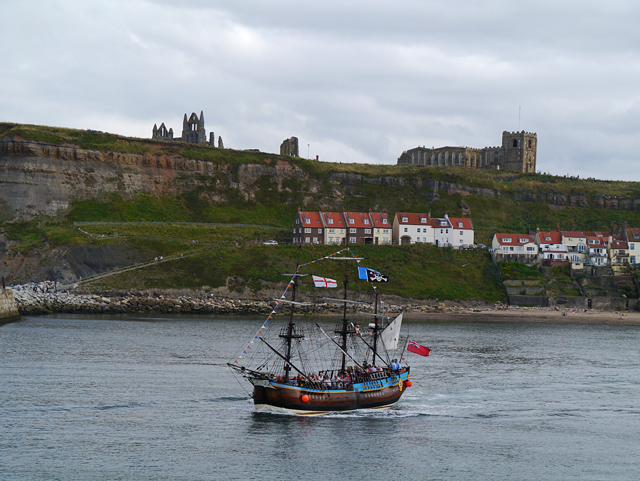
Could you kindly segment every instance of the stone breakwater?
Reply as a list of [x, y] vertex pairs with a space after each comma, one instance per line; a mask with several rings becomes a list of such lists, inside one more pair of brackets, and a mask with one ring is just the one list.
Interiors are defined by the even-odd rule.
[[[35, 315], [55, 313], [103, 313], [108, 314], [141, 312], [179, 314], [218, 314], [269, 315], [277, 304], [273, 300], [224, 297], [208, 295], [200, 291], [189, 292], [145, 291], [130, 293], [87, 293], [79, 291], [58, 291], [52, 282], [15, 286], [14, 295], [20, 315]], [[395, 315], [402, 311], [418, 313], [441, 312], [479, 312], [483, 310], [500, 309], [501, 305], [491, 305], [477, 301], [467, 302], [445, 301], [416, 301], [396, 300], [396, 303], [385, 303], [385, 311], [390, 315]], [[343, 305], [338, 302], [332, 303], [310, 301], [310, 305], [300, 306], [295, 310], [300, 313], [342, 315]], [[288, 306], [277, 309], [288, 312]]]

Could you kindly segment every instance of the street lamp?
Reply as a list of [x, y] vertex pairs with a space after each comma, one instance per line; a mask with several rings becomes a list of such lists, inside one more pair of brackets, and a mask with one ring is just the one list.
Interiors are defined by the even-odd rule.
[[308, 154], [307, 158], [309, 161], [310, 156], [309, 158], [309, 145], [311, 144], [308, 144]]

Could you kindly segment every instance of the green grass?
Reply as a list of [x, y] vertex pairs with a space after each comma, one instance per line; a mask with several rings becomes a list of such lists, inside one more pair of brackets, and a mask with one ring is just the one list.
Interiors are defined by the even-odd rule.
[[[370, 246], [354, 246], [351, 250], [364, 259], [362, 265], [374, 268], [390, 277], [390, 282], [379, 286], [381, 292], [417, 299], [481, 299], [491, 302], [506, 301], [506, 293], [497, 275], [491, 271], [493, 266], [487, 254], [482, 252], [446, 250], [445, 254], [434, 246], [415, 245], [402, 247]], [[261, 246], [246, 246], [211, 250], [196, 256], [152, 266], [143, 272], [135, 271], [96, 281], [102, 289], [186, 288], [197, 289], [203, 286], [217, 287], [224, 286], [231, 278], [232, 287], [239, 290], [247, 288], [254, 291], [261, 286], [270, 286], [277, 291], [275, 284], [289, 282], [280, 273], [293, 271], [298, 255], [298, 247], [292, 246], [265, 247]], [[341, 283], [344, 276], [344, 261], [325, 260], [301, 267], [301, 273], [308, 273], [336, 279]], [[338, 247], [316, 246], [302, 248], [300, 263], [304, 264], [337, 251]], [[365, 281], [357, 280], [356, 265], [354, 261], [350, 266], [350, 288], [355, 292], [372, 293], [372, 287]], [[327, 295], [313, 288], [310, 278], [304, 277], [300, 288], [302, 295]]]

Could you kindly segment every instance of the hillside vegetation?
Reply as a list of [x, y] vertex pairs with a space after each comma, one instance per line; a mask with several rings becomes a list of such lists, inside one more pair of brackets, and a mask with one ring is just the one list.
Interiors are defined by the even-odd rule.
[[[230, 166], [228, 175], [217, 174], [213, 179], [199, 173], [197, 187], [175, 195], [157, 196], [142, 192], [136, 195], [126, 195], [116, 192], [74, 202], [69, 210], [56, 218], [41, 217], [27, 222], [7, 222], [7, 217], [0, 215], [0, 228], [8, 242], [6, 257], [15, 259], [37, 250], [89, 244], [95, 245], [127, 243], [147, 252], [149, 258], [230, 242], [253, 247], [215, 251], [178, 262], [166, 273], [166, 264], [109, 280], [109, 287], [214, 286], [226, 283], [228, 277], [242, 278], [245, 285], [277, 281], [269, 272], [290, 269], [293, 262], [293, 249], [286, 247], [271, 249], [260, 246], [262, 240], [273, 238], [283, 242], [289, 238], [296, 210], [339, 210], [362, 211], [387, 209], [391, 219], [396, 212], [431, 212], [433, 216], [472, 217], [477, 242], [489, 245], [494, 233], [552, 229], [611, 230], [613, 224], [640, 226], [640, 211], [616, 207], [619, 201], [640, 199], [640, 184], [461, 168], [333, 163], [288, 157], [263, 152], [213, 148], [180, 143], [131, 138], [100, 132], [4, 123], [0, 123], [0, 137], [46, 142], [59, 145], [73, 145], [86, 149], [144, 154], [165, 154]], [[476, 298], [502, 301], [505, 296], [486, 252], [459, 252], [427, 246], [393, 247], [358, 246], [364, 256], [372, 259], [399, 283], [394, 285], [400, 295], [419, 298]], [[237, 189], [239, 167], [244, 164], [273, 165], [274, 161], [284, 161], [302, 170], [305, 179], [292, 177], [278, 180], [265, 174], [250, 185], [250, 195]], [[200, 226], [168, 225], [179, 222], [210, 224], [240, 224], [244, 226]], [[118, 224], [80, 226], [87, 235], [74, 228], [74, 223], [106, 222]], [[602, 198], [617, 200], [603, 208]], [[282, 265], [277, 264], [276, 255], [285, 257]], [[153, 222], [168, 223], [164, 225], [144, 224]]]

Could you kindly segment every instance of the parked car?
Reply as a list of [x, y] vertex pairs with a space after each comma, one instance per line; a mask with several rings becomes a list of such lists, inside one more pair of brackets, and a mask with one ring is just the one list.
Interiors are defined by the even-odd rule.
[[486, 249], [486, 245], [482, 244], [477, 244], [476, 247], [478, 249]]
[[263, 245], [268, 246], [274, 245], [278, 245], [278, 242], [274, 240], [270, 240], [263, 242]]

